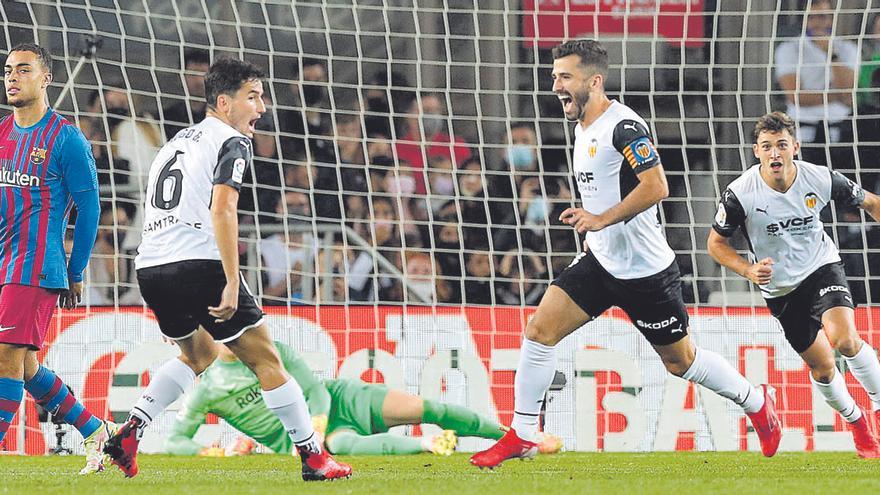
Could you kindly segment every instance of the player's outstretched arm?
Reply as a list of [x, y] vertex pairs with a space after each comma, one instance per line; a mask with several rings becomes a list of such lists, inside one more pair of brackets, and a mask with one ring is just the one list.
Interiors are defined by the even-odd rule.
[[239, 290], [240, 286], [238, 252], [238, 225], [237, 208], [239, 193], [235, 188], [221, 183], [213, 187], [211, 207], [212, 222], [226, 280], [226, 286], [223, 291], [221, 299], [217, 306], [209, 307], [209, 313], [220, 322], [228, 320], [233, 316], [237, 309]]

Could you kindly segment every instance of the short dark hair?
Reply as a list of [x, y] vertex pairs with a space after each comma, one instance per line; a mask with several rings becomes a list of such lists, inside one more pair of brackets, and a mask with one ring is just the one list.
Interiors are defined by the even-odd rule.
[[223, 57], [216, 60], [210, 67], [205, 79], [205, 93], [208, 106], [213, 108], [216, 104], [217, 98], [223, 94], [231, 96], [240, 89], [245, 82], [255, 79], [262, 79], [266, 76], [260, 68], [250, 63], [235, 59]]
[[14, 46], [9, 52], [10, 53], [18, 51], [24, 51], [36, 54], [44, 68], [50, 73], [52, 73], [53, 65], [53, 61], [51, 53], [46, 49], [41, 46], [34, 43], [21, 43]]
[[784, 131], [788, 131], [795, 138], [795, 124], [792, 118], [785, 113], [780, 111], [776, 111], [762, 116], [757, 122], [754, 128], [753, 135], [753, 139], [756, 143], [761, 132], [767, 132], [776, 133]]
[[189, 48], [184, 53], [184, 67], [188, 66], [192, 64], [210, 64], [210, 56], [208, 51], [204, 49], [198, 48]]
[[552, 55], [554, 60], [571, 55], [578, 55], [580, 58], [580, 65], [587, 67], [593, 67], [600, 73], [604, 75], [608, 73], [608, 55], [606, 50], [599, 41], [591, 39], [583, 39], [581, 40], [570, 40], [559, 45], [552, 50]]

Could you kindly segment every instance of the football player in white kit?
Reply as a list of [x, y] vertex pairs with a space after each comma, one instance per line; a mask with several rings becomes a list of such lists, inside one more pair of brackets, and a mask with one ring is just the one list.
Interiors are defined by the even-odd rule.
[[575, 40], [554, 48], [553, 87], [568, 120], [576, 120], [573, 174], [584, 206], [563, 211], [560, 220], [586, 235], [585, 248], [549, 287], [531, 320], [527, 323], [515, 380], [515, 411], [510, 431], [494, 445], [470, 458], [473, 465], [492, 468], [507, 459], [535, 456], [539, 413], [556, 368], [555, 345], [563, 338], [615, 305], [621, 307], [657, 352], [669, 372], [703, 386], [743, 407], [758, 433], [764, 455], [774, 455], [781, 437], [770, 388], [756, 389], [720, 355], [694, 346], [688, 334], [688, 315], [682, 298], [680, 274], [673, 252], [666, 241], [659, 219], [658, 203], [669, 194], [665, 176], [645, 121], [631, 109], [607, 97], [603, 86], [608, 67], [607, 51], [595, 40]]
[[[850, 370], [869, 395], [874, 412], [880, 419], [880, 363], [875, 350], [861, 340], [856, 329], [853, 302], [837, 247], [825, 232], [819, 213], [831, 200], [862, 208], [876, 220], [880, 220], [880, 199], [841, 174], [825, 167], [793, 159], [799, 149], [793, 119], [781, 112], [773, 112], [762, 117], [755, 126], [753, 152], [759, 162], [730, 184], [722, 196], [708, 242], [709, 254], [721, 264], [758, 285], [771, 312], [780, 322], [786, 339], [809, 367], [811, 380], [828, 404], [842, 415], [852, 432], [859, 456], [870, 458], [880, 457], [880, 450], [865, 412], [857, 406], [835, 364], [834, 347], [842, 354]], [[741, 228], [748, 241], [754, 262], [745, 259], [730, 245], [729, 238]]]
[[215, 341], [225, 343], [258, 377], [266, 406], [276, 414], [294, 442], [302, 460], [302, 478], [307, 481], [348, 477], [352, 468], [333, 459], [322, 446], [321, 438], [315, 432], [301, 388], [284, 369], [264, 321], [262, 311], [239, 273], [237, 204], [244, 174], [252, 159], [251, 140], [256, 122], [266, 110], [263, 100], [262, 71], [252, 64], [223, 57], [211, 66], [205, 78], [207, 114], [202, 122], [178, 132], [157, 154], [149, 173], [143, 234], [135, 262], [141, 294], [156, 317], [162, 334], [179, 346], [182, 355], [165, 363], [154, 375], [120, 431], [108, 440], [104, 450], [128, 477], [137, 475], [137, 444], [145, 427], [195, 383], [195, 379], [218, 357]]

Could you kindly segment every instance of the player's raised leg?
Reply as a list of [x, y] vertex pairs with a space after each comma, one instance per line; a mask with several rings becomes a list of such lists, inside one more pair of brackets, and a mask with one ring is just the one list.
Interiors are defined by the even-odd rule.
[[[815, 388], [824, 398], [827, 404], [841, 415], [852, 433], [858, 455], [864, 458], [880, 458], [880, 446], [875, 438], [867, 416], [857, 404], [849, 392], [842, 373], [838, 372], [832, 347], [824, 332], [819, 332], [814, 341], [801, 356], [810, 369], [810, 378]], [[837, 328], [828, 333], [842, 339], [836, 341], [845, 347], [839, 350], [853, 353], [858, 346], [853, 339], [843, 340], [847, 334]], [[833, 315], [829, 315], [828, 322], [839, 322], [845, 318], [837, 318]], [[833, 312], [838, 313], [846, 308], [836, 308], [825, 312], [826, 315]]]
[[768, 457], [773, 456], [776, 452], [781, 439], [781, 427], [775, 409], [775, 389], [766, 385], [759, 389], [755, 387], [744, 377], [724, 358], [708, 349], [698, 348], [692, 343], [689, 335], [685, 335], [680, 341], [666, 345], [653, 345], [669, 372], [686, 380], [699, 384], [715, 393], [732, 401], [741, 407], [750, 419], [759, 437], [763, 454]]
[[323, 447], [313, 428], [311, 417], [302, 390], [295, 380], [285, 371], [277, 351], [264, 324], [260, 325], [245, 332], [233, 340], [224, 342], [242, 362], [254, 372], [261, 384], [264, 403], [279, 419], [299, 452], [302, 462], [302, 476], [305, 481], [319, 481], [347, 477], [351, 475], [351, 466], [335, 461]]
[[876, 422], [880, 425], [880, 363], [878, 359], [876, 350], [860, 338], [856, 329], [854, 309], [843, 306], [838, 306], [826, 311], [822, 316], [822, 322], [823, 328], [833, 348], [837, 348], [843, 356], [850, 371], [866, 391], [870, 400], [873, 412], [877, 418]]
[[189, 336], [175, 340], [181, 351], [181, 356], [168, 361], [152, 376], [149, 384], [130, 412], [130, 416], [117, 433], [107, 440], [104, 451], [128, 478], [138, 474], [137, 453], [139, 443], [145, 429], [160, 413], [181, 396], [194, 384], [196, 376], [205, 370], [216, 359], [217, 351], [213, 339], [204, 329], [199, 329], [194, 332], [189, 332]]
[[26, 356], [24, 371], [25, 381], [24, 388], [35, 400], [42, 407], [67, 423], [75, 427], [81, 434], [86, 455], [86, 465], [81, 469], [80, 474], [89, 474], [102, 471], [104, 458], [103, 449], [104, 444], [109, 437], [117, 431], [118, 427], [113, 422], [100, 420], [80, 402], [70, 391], [67, 385], [51, 370], [40, 364], [36, 358], [36, 352], [31, 350]]
[[515, 397], [514, 416], [510, 430], [493, 446], [472, 456], [469, 461], [475, 466], [492, 468], [511, 458], [532, 458], [538, 453], [537, 435], [540, 411], [545, 395], [555, 374], [557, 361], [555, 347], [560, 340], [589, 321], [591, 317], [560, 287], [551, 285], [543, 297], [535, 313], [526, 327], [514, 384]]

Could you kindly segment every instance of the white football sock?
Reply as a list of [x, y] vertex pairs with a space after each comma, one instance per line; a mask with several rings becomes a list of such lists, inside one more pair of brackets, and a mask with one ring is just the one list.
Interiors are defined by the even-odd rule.
[[186, 392], [194, 383], [196, 375], [193, 370], [179, 359], [175, 358], [168, 361], [153, 375], [147, 388], [132, 409], [131, 414], [143, 420], [143, 426], [147, 426], [166, 408]]
[[711, 351], [700, 348], [695, 348], [695, 359], [689, 369], [682, 375], [683, 379], [699, 384], [721, 396], [731, 400], [742, 407], [746, 413], [754, 413], [760, 410], [764, 404], [764, 397], [762, 391], [755, 387], [721, 356]]
[[511, 427], [521, 439], [534, 442], [537, 434], [539, 417], [545, 394], [554, 377], [557, 363], [555, 348], [524, 338], [522, 344], [519, 362], [515, 377], [515, 410]]
[[292, 440], [299, 447], [303, 447], [312, 452], [317, 453], [321, 452], [320, 442], [317, 440], [303, 393], [298, 383], [292, 378], [280, 386], [271, 390], [262, 390], [262, 394], [265, 404], [279, 419]]
[[852, 423], [861, 418], [861, 410], [856, 404], [853, 398], [848, 391], [843, 375], [835, 370], [835, 374], [830, 383], [826, 384], [817, 382], [810, 372], [810, 380], [832, 408], [839, 412], [847, 422]]
[[866, 391], [871, 401], [873, 411], [880, 410], [880, 362], [874, 349], [865, 342], [857, 354], [851, 357], [843, 356], [852, 374], [859, 382]]

